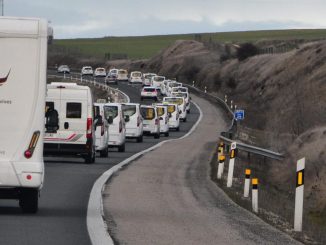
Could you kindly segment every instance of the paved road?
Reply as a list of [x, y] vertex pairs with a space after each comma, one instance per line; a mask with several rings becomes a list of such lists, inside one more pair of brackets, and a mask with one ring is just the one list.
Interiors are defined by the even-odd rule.
[[193, 95], [194, 101], [198, 103], [203, 111], [203, 119], [194, 133], [182, 140], [167, 143], [137, 160], [111, 180], [104, 190], [104, 202], [105, 214], [110, 232], [117, 244], [159, 244], [206, 244], [297, 244], [293, 239], [271, 227], [247, 211], [234, 204], [210, 179], [209, 161], [219, 134], [226, 126], [220, 111], [206, 101]]
[[[40, 211], [35, 215], [30, 215], [22, 214], [18, 206], [18, 201], [0, 200], [0, 244], [13, 245], [31, 244], [50, 245], [76, 244], [81, 245], [85, 244], [90, 245], [90, 240], [87, 232], [86, 221], [86, 217], [89, 194], [95, 181], [102, 173], [118, 163], [134, 154], [147, 148], [166, 138], [162, 136], [159, 140], [152, 137], [144, 137], [144, 142], [140, 144], [133, 140], [127, 141], [125, 153], [118, 153], [116, 149], [110, 150], [109, 159], [101, 158], [97, 158], [96, 163], [92, 165], [84, 164], [82, 159], [74, 158], [45, 158], [45, 182], [40, 201]], [[199, 112], [194, 109], [189, 116], [189, 120], [181, 125], [181, 132], [171, 132], [169, 139], [182, 136], [190, 129], [199, 116]], [[139, 87], [132, 87], [124, 83], [117, 87], [127, 93], [130, 97], [132, 102], [139, 102]]]

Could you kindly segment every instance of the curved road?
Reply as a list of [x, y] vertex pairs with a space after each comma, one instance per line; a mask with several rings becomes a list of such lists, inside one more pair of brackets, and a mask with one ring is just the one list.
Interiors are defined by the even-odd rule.
[[[147, 148], [167, 138], [163, 137], [157, 139], [145, 136], [143, 143], [137, 143], [133, 140], [127, 140], [126, 149], [126, 153], [118, 153], [116, 149], [110, 149], [109, 158], [97, 158], [95, 164], [89, 165], [83, 163], [83, 159], [75, 158], [45, 158], [45, 181], [40, 200], [38, 213], [34, 215], [23, 214], [18, 206], [18, 202], [11, 200], [0, 200], [0, 244], [13, 245], [20, 245], [25, 244], [40, 245], [75, 244], [82, 245], [91, 243], [87, 232], [86, 219], [88, 201], [90, 192], [95, 181], [101, 174], [113, 166], [134, 154]], [[185, 123], [182, 123], [180, 132], [171, 132], [169, 138], [177, 138], [183, 135], [189, 130], [199, 117], [199, 113], [194, 106], [192, 112], [189, 116], [189, 120]], [[140, 87], [135, 87], [122, 83], [117, 87], [130, 96], [131, 102], [139, 102], [139, 91]]]
[[300, 244], [291, 238], [262, 221], [254, 215], [235, 204], [210, 179], [210, 159], [216, 146], [216, 140], [219, 134], [226, 126], [221, 111], [202, 98], [192, 95], [193, 99], [201, 108], [203, 112], [203, 119], [194, 132], [185, 139], [169, 142], [136, 160], [127, 168], [119, 172], [106, 187], [103, 194], [105, 214], [110, 233], [117, 244], [153, 244], [157, 245], [164, 244], [210, 244], [214, 245], [219, 244]]

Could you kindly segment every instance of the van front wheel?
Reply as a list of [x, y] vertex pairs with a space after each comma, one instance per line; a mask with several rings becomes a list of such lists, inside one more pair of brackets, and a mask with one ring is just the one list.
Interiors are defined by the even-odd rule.
[[38, 189], [32, 189], [25, 188], [27, 189], [22, 189], [20, 194], [19, 201], [19, 205], [24, 213], [36, 213], [38, 210], [38, 201], [39, 193]]
[[93, 150], [90, 154], [89, 152], [85, 158], [85, 162], [89, 164], [91, 164], [95, 162], [95, 153], [96, 155], [95, 150], [94, 148]]
[[119, 152], [125, 152], [125, 142], [124, 144], [119, 146], [118, 149]]
[[100, 157], [106, 158], [107, 156], [108, 158], [108, 148], [107, 146], [104, 150], [100, 151]]
[[154, 136], [155, 139], [159, 139], [160, 137], [160, 133], [156, 134]]
[[138, 144], [139, 143], [143, 142], [143, 135], [139, 136], [137, 139]]

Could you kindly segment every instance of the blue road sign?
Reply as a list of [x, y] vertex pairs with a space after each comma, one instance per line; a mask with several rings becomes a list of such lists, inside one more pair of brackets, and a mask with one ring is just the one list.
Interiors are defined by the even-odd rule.
[[234, 116], [236, 120], [243, 120], [244, 118], [244, 110], [237, 110], [234, 112]]

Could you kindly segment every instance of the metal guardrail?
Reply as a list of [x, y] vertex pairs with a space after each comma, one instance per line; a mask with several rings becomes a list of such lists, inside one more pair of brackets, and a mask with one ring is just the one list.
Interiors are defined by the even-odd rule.
[[[82, 78], [83, 77], [78, 77], [79, 73], [70, 73], [72, 74], [67, 74], [65, 77], [57, 75], [48, 75], [48, 77], [51, 77], [65, 79], [73, 81], [78, 81], [82, 83], [88, 83], [93, 85], [96, 87], [101, 88], [108, 91], [112, 97], [114, 97], [116, 102], [123, 103], [129, 103], [130, 101], [129, 97], [124, 93], [118, 89], [113, 88], [105, 84], [100, 83], [94, 80], [90, 80]], [[75, 77], [73, 76], [74, 74], [75, 76]]]
[[[266, 149], [247, 144], [239, 142], [221, 135], [220, 136], [219, 138], [229, 145], [233, 142], [237, 142], [237, 148], [240, 150], [251, 153], [266, 157], [277, 160], [281, 160], [285, 159], [283, 154]], [[229, 127], [228, 131], [232, 130], [236, 122], [235, 118], [234, 117], [234, 113], [224, 100], [216, 96], [214, 96], [193, 86], [189, 85], [185, 86], [191, 91], [212, 102], [216, 102], [227, 112], [229, 117], [232, 118], [232, 122], [230, 127]]]

